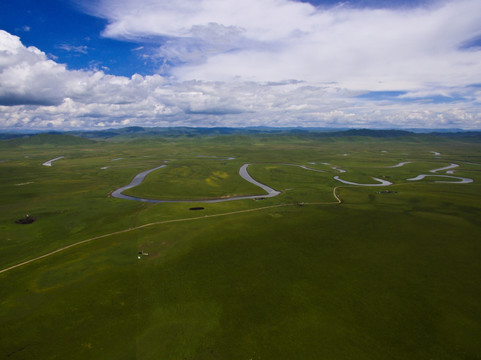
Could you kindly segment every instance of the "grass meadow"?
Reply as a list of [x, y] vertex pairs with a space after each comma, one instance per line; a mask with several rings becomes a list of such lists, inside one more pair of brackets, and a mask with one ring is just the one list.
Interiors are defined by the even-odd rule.
[[[328, 359], [481, 359], [481, 143], [474, 141], [423, 136], [395, 138], [316, 138], [301, 136], [226, 136], [137, 139], [120, 141], [0, 142], [0, 271], [73, 244], [93, 239], [0, 274], [0, 359], [177, 359], [182, 360], [223, 359], [235, 360]], [[225, 196], [262, 194], [262, 190], [240, 178], [237, 170], [247, 162], [253, 178], [281, 192], [279, 196], [263, 200], [243, 200], [206, 204], [195, 201]], [[148, 175], [143, 183], [125, 193], [132, 196], [192, 202], [155, 204], [110, 198], [109, 193], [129, 183], [136, 174], [165, 163], [169, 165]], [[452, 175], [474, 179], [471, 184], [437, 183], [442, 177], [410, 182], [405, 180], [451, 164], [459, 164]], [[345, 185], [332, 178], [337, 175], [350, 182], [376, 183], [372, 176], [392, 181], [392, 186], [368, 187]], [[23, 226], [14, 222], [29, 213], [36, 221]], [[41, 163], [64, 155], [49, 167]], [[342, 204], [332, 196], [335, 187]], [[320, 171], [307, 170], [293, 165], [303, 165]], [[410, 161], [402, 167], [392, 168], [397, 163]], [[200, 206], [205, 210], [188, 210]]]

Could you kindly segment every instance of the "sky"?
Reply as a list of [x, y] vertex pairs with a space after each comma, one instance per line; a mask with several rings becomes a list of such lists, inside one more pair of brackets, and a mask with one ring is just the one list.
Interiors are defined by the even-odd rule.
[[63, 130], [104, 129], [131, 126], [247, 127], [252, 126], [354, 128], [421, 128], [481, 130], [481, 0], [358, 0], [346, 1], [324, 0], [169, 0], [17, 0], [4, 2], [0, 14], [0, 130]]

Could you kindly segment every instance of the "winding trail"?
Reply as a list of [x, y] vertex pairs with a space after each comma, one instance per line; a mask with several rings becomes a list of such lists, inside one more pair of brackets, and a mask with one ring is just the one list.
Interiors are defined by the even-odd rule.
[[[153, 226], [172, 223], [205, 219], [258, 211], [275, 208], [300, 205], [298, 204], [280, 204], [256, 208], [202, 216], [167, 220], [149, 223], [142, 225], [86, 239], [63, 247], [48, 253], [0, 270], [0, 274], [7, 272], [72, 248], [87, 243], [112, 236], [126, 233]], [[163, 200], [145, 199], [124, 195], [121, 193], [140, 184], [148, 174], [168, 165], [164, 164], [137, 174], [129, 184], [112, 192], [112, 196], [118, 198], [156, 203], [169, 202], [197, 202], [212, 203], [244, 199], [268, 198], [278, 196], [280, 192], [264, 184], [257, 181], [251, 177], [247, 170], [249, 164], [244, 164], [239, 171], [239, 175], [247, 181], [261, 188], [268, 193], [265, 195], [258, 195], [244, 196], [207, 200]], [[423, 180], [426, 176], [450, 178], [461, 180], [456, 182], [450, 181], [437, 181], [437, 183], [448, 183], [463, 184], [472, 183], [474, 180], [467, 178], [445, 175], [422, 174], [406, 180], [411, 181]], [[388, 181], [373, 177], [380, 184], [361, 184], [340, 179], [339, 176], [334, 176], [334, 179], [348, 185], [361, 186], [386, 186], [393, 184]], [[337, 190], [344, 186], [336, 186], [333, 190], [333, 195], [337, 202], [315, 203], [302, 203], [308, 205], [321, 205], [342, 204], [342, 199], [337, 195]], [[460, 166], [456, 164], [452, 164], [446, 167], [430, 170], [431, 174], [440, 171], [447, 170]], [[310, 168], [303, 165], [287, 164], [283, 165], [294, 165], [308, 170], [324, 172], [321, 170]], [[45, 166], [51, 166], [51, 162], [63, 158], [63, 156], [44, 163]], [[404, 162], [391, 167], [399, 167], [410, 162]]]
[[339, 205], [340, 203], [341, 205], [342, 201], [338, 196], [337, 193], [337, 189], [341, 187], [339, 186], [338, 186], [334, 188], [333, 191], [333, 195], [337, 201]]
[[106, 234], [90, 238], [58, 249], [45, 254], [23, 262], [4, 269], [0, 270], [0, 274], [26, 265], [72, 248], [96, 240], [137, 230], [153, 226], [172, 223], [198, 220], [216, 217], [220, 217], [238, 214], [258, 211], [280, 207], [293, 206], [296, 204], [280, 204], [252, 209], [242, 210], [224, 213], [187, 218], [175, 219], [149, 223], [142, 225]]

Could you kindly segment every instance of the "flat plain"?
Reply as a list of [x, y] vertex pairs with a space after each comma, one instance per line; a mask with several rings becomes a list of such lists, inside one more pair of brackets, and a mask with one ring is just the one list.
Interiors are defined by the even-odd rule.
[[[481, 359], [481, 347], [481, 145], [479, 139], [426, 136], [408, 136], [392, 138], [354, 137], [336, 138], [298, 135], [164, 137], [95, 141], [59, 135], [0, 141], [0, 358], [11, 359], [353, 359]], [[277, 197], [203, 204], [200, 200], [262, 194], [263, 190], [239, 177], [238, 170], [244, 164], [250, 164], [248, 171], [254, 179], [281, 192]], [[112, 198], [111, 192], [129, 183], [136, 174], [163, 164], [168, 165], [148, 175], [142, 184], [127, 191], [127, 195], [163, 200], [191, 200], [156, 204]], [[470, 184], [456, 184], [456, 179], [428, 177], [418, 181], [406, 180], [455, 163], [454, 174], [435, 173], [472, 179]], [[360, 184], [375, 184], [373, 177], [390, 181], [393, 185], [372, 187], [347, 185], [335, 180], [334, 176]], [[28, 214], [34, 223], [16, 224]], [[41, 164], [62, 157], [47, 166]]]

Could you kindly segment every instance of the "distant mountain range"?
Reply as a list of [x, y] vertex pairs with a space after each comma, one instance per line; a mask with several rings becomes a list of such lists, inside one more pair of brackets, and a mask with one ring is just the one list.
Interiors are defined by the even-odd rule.
[[183, 137], [213, 136], [228, 135], [246, 135], [253, 136], [266, 135], [305, 136], [313, 138], [360, 137], [387, 138], [394, 138], [410, 136], [439, 136], [444, 137], [481, 138], [481, 131], [466, 131], [459, 129], [413, 129], [407, 130], [385, 129], [343, 129], [321, 128], [282, 128], [260, 127], [236, 128], [221, 127], [209, 128], [175, 127], [166, 128], [162, 127], [147, 128], [134, 126], [122, 128], [93, 131], [78, 131], [25, 133], [17, 132], [0, 132], [0, 140], [7, 141], [13, 146], [25, 143], [38, 145], [49, 143], [64, 145], [70, 144], [75, 145], [85, 144], [92, 140], [123, 139], [162, 137], [174, 138]]

